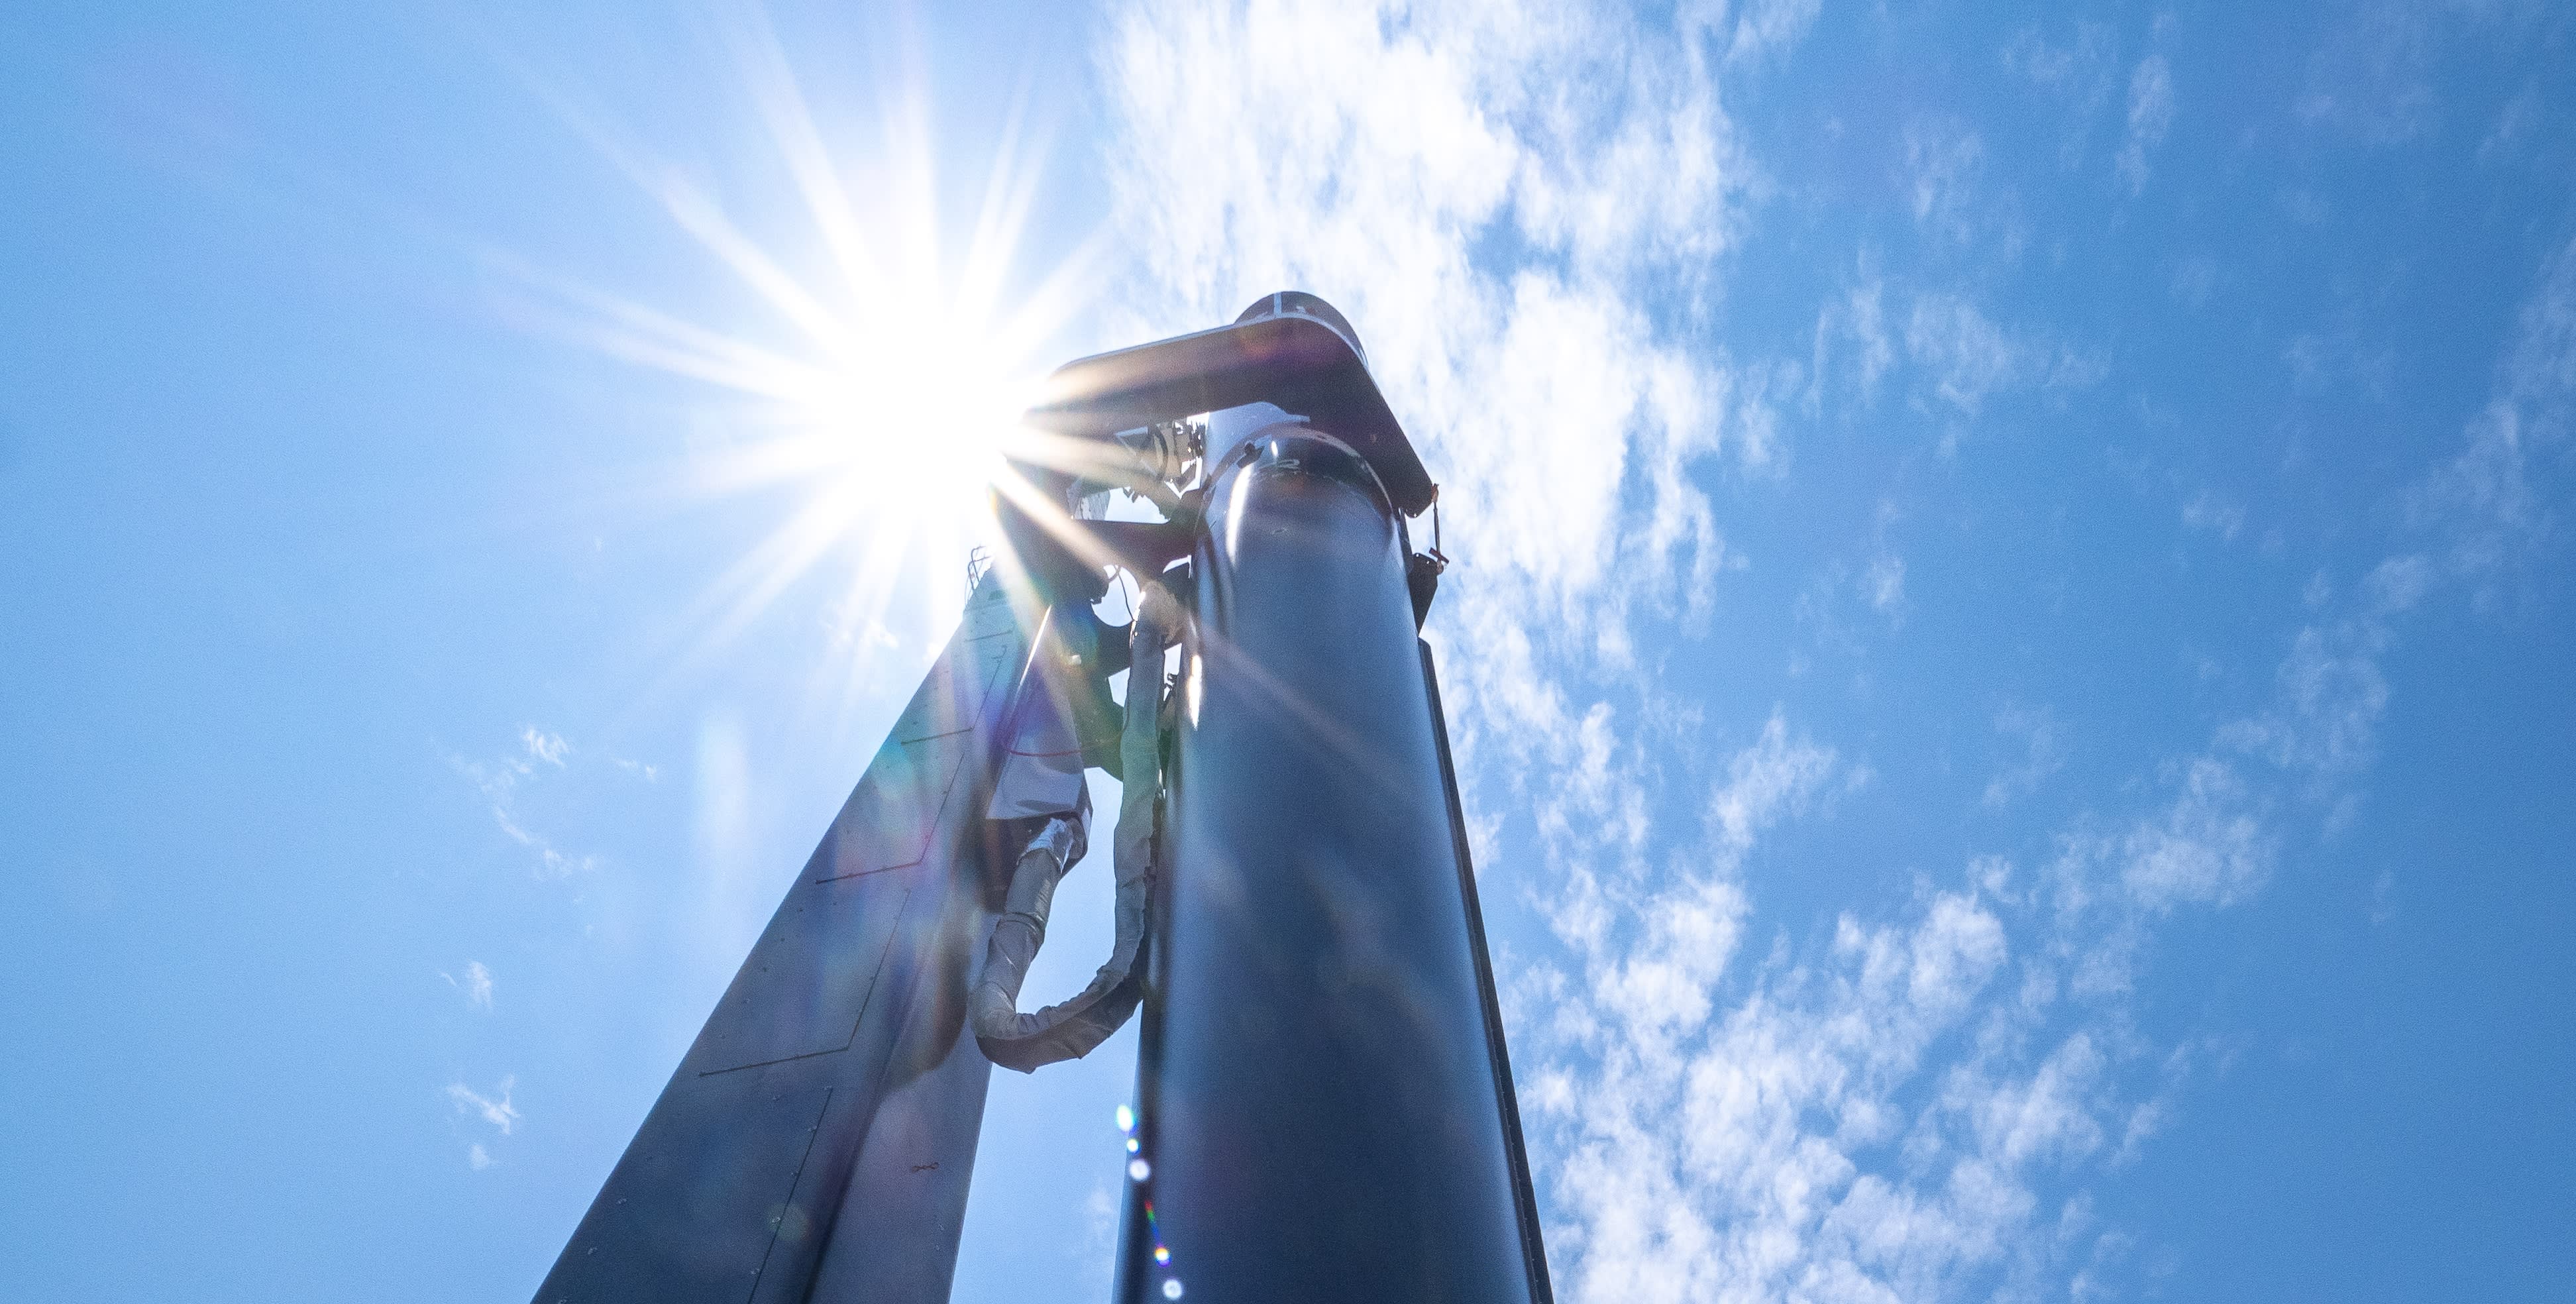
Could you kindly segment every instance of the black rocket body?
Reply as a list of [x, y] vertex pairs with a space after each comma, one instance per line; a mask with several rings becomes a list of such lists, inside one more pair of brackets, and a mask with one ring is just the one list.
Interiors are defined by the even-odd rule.
[[1163, 898], [1140, 1098], [1150, 1176], [1132, 1186], [1130, 1229], [1151, 1198], [1168, 1263], [1130, 1243], [1122, 1300], [1160, 1300], [1165, 1280], [1211, 1300], [1531, 1300], [1504, 1099], [1486, 1018], [1424, 655], [1417, 643], [1399, 520], [1365, 461], [1329, 435], [1286, 422], [1253, 436], [1212, 482], [1207, 530], [1192, 558], [1201, 650], [1184, 672], [1169, 830], [1173, 871]]

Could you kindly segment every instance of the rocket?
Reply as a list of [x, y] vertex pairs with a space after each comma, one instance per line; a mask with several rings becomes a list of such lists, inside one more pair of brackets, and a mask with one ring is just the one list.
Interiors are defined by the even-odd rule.
[[[1131, 1019], [1140, 1025], [1116, 1300], [1549, 1302], [1552, 1297], [1432, 652], [1420, 636], [1446, 564], [1435, 537], [1438, 488], [1377, 387], [1354, 328], [1319, 297], [1267, 295], [1229, 325], [1071, 362], [1052, 375], [1025, 421], [1036, 434], [994, 498], [1002, 544], [972, 569], [964, 615], [536, 1293], [538, 1304], [767, 1302], [934, 1304], [948, 1298], [992, 1066], [1028, 1071], [1087, 1053]], [[1028, 1011], [1021, 982], [1044, 939], [1056, 882], [1104, 845], [1117, 883], [1114, 949], [1080, 994]], [[1126, 626], [1094, 614], [1114, 576], [1139, 595]], [[1091, 767], [1120, 779], [1119, 810], [1095, 813], [1084, 792]], [[1104, 519], [1115, 493], [1152, 505], [1158, 521]]]

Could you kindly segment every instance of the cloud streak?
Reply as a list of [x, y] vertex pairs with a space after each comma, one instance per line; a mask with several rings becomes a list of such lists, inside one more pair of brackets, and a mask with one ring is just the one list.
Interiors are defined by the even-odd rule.
[[2133, 71], [2129, 87], [2125, 139], [2115, 164], [2118, 176], [2133, 196], [2144, 190], [2148, 176], [2149, 156], [2162, 142], [2174, 115], [2171, 71], [2167, 60], [2159, 53], [2142, 58]]
[[446, 1089], [447, 1096], [458, 1113], [480, 1119], [493, 1127], [503, 1136], [510, 1135], [521, 1118], [511, 1099], [515, 1082], [514, 1077], [504, 1076], [490, 1097], [477, 1092], [461, 1081], [452, 1082]]
[[[1664, 601], [1699, 602], [1731, 558], [1689, 468], [1730, 449], [1742, 465], [1769, 457], [1767, 385], [1684, 343], [1678, 322], [1660, 311], [1680, 275], [1685, 302], [1708, 302], [1712, 261], [1735, 244], [1754, 180], [1714, 86], [1720, 70], [1770, 56], [1800, 30], [1807, 6], [1758, 6], [1737, 17], [1688, 8], [1669, 26], [1539, 5], [1286, 6], [1258, 3], [1206, 11], [1131, 4], [1113, 13], [1105, 73], [1124, 129], [1111, 155], [1122, 226], [1133, 229], [1158, 287], [1140, 330], [1228, 318], [1254, 295], [1289, 284], [1319, 290], [1364, 323], [1379, 373], [1448, 470], [1444, 519], [1477, 558], [1512, 579], [1515, 597], [1580, 611], [1606, 575], [1671, 577]], [[1507, 268], [1480, 263], [1475, 249], [1497, 239], [1526, 251]], [[1642, 530], [1622, 529], [1630, 496], [1643, 498]]]
[[479, 961], [468, 961], [463, 980], [442, 971], [439, 976], [452, 987], [463, 993], [472, 1007], [487, 1011], [492, 1008], [494, 983], [490, 970]]
[[516, 811], [518, 795], [547, 771], [563, 771], [574, 749], [560, 736], [526, 725], [519, 736], [520, 752], [487, 762], [472, 761], [451, 756], [449, 764], [475, 786], [484, 798], [496, 826], [514, 842], [535, 852], [543, 876], [561, 877], [598, 868], [597, 856], [567, 854], [550, 840], [526, 826]]

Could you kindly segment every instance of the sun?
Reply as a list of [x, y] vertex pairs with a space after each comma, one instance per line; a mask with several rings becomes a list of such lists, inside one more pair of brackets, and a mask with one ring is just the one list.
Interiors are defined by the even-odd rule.
[[[782, 494], [790, 506], [765, 535], [748, 540], [685, 617], [699, 654], [724, 646], [793, 592], [810, 602], [818, 576], [834, 594], [819, 609], [844, 706], [877, 682], [876, 652], [913, 653], [941, 638], [963, 600], [963, 569], [973, 545], [991, 538], [990, 488], [1009, 485], [1004, 450], [1025, 443], [1019, 417], [1043, 372], [1039, 358], [1091, 296], [1094, 241], [1043, 270], [1017, 267], [1041, 156], [1015, 116], [989, 165], [971, 225], [943, 214], [925, 96], [917, 89], [887, 104], [877, 123], [828, 124], [817, 119], [780, 44], [757, 9], [737, 10], [719, 33], [762, 130], [749, 147], [784, 170], [815, 252], [796, 262], [752, 236], [710, 192], [552, 95], [555, 107], [756, 303], [767, 320], [720, 325], [684, 319], [629, 295], [580, 284], [520, 264], [504, 269], [547, 299], [578, 340], [615, 358], [702, 384], [724, 399], [725, 439], [688, 461], [686, 491], [705, 495]], [[848, 163], [868, 136], [880, 141], [869, 164]], [[908, 629], [889, 628], [897, 611], [913, 613]]]

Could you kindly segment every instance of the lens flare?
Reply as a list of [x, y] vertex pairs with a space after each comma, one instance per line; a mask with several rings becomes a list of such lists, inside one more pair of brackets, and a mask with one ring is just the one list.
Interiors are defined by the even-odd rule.
[[763, 136], [757, 153], [728, 163], [771, 166], [797, 201], [791, 224], [809, 228], [814, 256], [800, 260], [758, 236], [717, 190], [662, 162], [565, 97], [538, 86], [570, 126], [618, 168], [751, 304], [752, 320], [703, 323], [508, 257], [493, 257], [494, 269], [527, 294], [533, 314], [607, 356], [704, 386], [715, 401], [708, 429], [667, 488], [681, 499], [770, 494], [784, 503], [764, 535], [748, 539], [678, 621], [691, 643], [681, 659], [711, 656], [791, 596], [819, 609], [845, 707], [884, 677], [876, 653], [907, 655], [935, 642], [959, 614], [968, 551], [992, 536], [988, 488], [1012, 489], [1003, 456], [1025, 439], [1017, 426], [1046, 354], [1064, 351], [1063, 333], [1093, 294], [1097, 233], [1049, 269], [1020, 269], [1045, 136], [1014, 110], [993, 155], [972, 223], [953, 233], [942, 209], [926, 93], [917, 83], [890, 91], [874, 124], [819, 121], [776, 35], [756, 5], [731, 10], [715, 25]]

